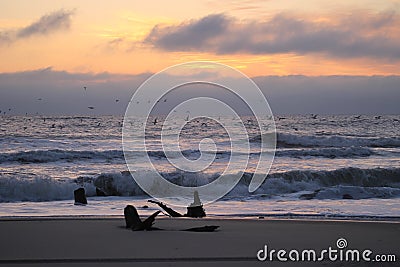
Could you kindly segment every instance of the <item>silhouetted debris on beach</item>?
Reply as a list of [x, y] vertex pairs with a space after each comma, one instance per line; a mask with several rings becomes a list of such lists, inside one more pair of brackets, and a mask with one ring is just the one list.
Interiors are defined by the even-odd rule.
[[[124, 219], [125, 217], [126, 228], [130, 229], [134, 231], [142, 231], [147, 230], [145, 231], [156, 230], [163, 230], [153, 226], [156, 216], [162, 211], [157, 211], [143, 221], [141, 220], [137, 211], [135, 207], [131, 205], [127, 205], [124, 209]], [[216, 225], [207, 225], [205, 226], [188, 228], [180, 231], [201, 232], [213, 232], [220, 227]], [[183, 217], [182, 215], [178, 217]], [[163, 204], [160, 201], [159, 203]], [[156, 201], [151, 201], [154, 202]], [[173, 216], [176, 217], [178, 216]]]
[[86, 205], [87, 203], [87, 201], [85, 193], [85, 189], [83, 188], [79, 188], [74, 191], [74, 195], [75, 205]]
[[126, 228], [130, 228], [134, 231], [152, 230], [156, 230], [157, 228], [152, 227], [153, 224], [155, 220], [155, 217], [162, 211], [157, 211], [150, 216], [145, 220], [142, 222], [135, 207], [131, 205], [127, 205], [124, 210], [124, 215], [126, 224]]
[[198, 191], [194, 191], [194, 200], [187, 208], [187, 212], [185, 215], [186, 217], [190, 217], [201, 218], [206, 216], [206, 214], [202, 204], [199, 196]]
[[163, 203], [158, 201], [152, 200], [148, 200], [148, 202], [154, 203], [161, 207], [162, 209], [172, 217], [186, 217], [199, 218], [206, 217], [206, 214], [197, 191], [195, 191], [194, 194], [194, 202], [190, 204], [187, 208], [187, 213], [183, 215], [180, 213], [174, 210]]
[[170, 208], [163, 203], [158, 201], [152, 200], [148, 200], [148, 202], [157, 204], [159, 206], [167, 213], [172, 217], [184, 217], [184, 215], [183, 215], [178, 212], [177, 212], [171, 208]]

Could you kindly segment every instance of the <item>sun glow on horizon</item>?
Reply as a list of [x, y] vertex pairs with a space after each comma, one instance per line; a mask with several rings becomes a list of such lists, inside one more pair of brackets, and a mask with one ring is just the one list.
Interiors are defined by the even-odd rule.
[[[285, 3], [276, 3], [261, 1], [232, 1], [229, 5], [215, 2], [201, 3], [189, 1], [172, 8], [174, 3], [151, 2], [139, 4], [135, 1], [117, 1], [119, 5], [112, 5], [102, 2], [95, 6], [88, 2], [68, 1], [57, 2], [44, 0], [34, 5], [29, 1], [2, 1], [0, 25], [0, 73], [15, 72], [51, 67], [56, 70], [76, 72], [136, 74], [157, 72], [166, 67], [189, 61], [216, 61], [239, 69], [250, 76], [277, 75], [400, 75], [400, 53], [396, 45], [400, 43], [400, 18], [393, 8], [400, 5], [395, 1], [384, 1], [378, 4], [372, 1], [358, 1], [347, 4], [343, 1], [329, 4], [330, 8], [323, 8], [320, 2], [314, 0]], [[357, 33], [360, 40], [345, 39]], [[332, 43], [326, 40], [322, 37], [332, 38]], [[60, 12], [58, 18], [53, 12]]]

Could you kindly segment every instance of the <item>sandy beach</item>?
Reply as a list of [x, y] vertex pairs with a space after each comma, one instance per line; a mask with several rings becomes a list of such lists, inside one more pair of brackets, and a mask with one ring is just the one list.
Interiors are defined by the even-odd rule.
[[[327, 259], [321, 262], [280, 262], [275, 258], [271, 261], [259, 262], [256, 253], [266, 245], [271, 249], [299, 250], [310, 249], [320, 251], [329, 247], [336, 248], [336, 241], [340, 238], [346, 239], [348, 248], [361, 250], [370, 249], [374, 254], [396, 254], [397, 263], [381, 263], [375, 266], [396, 266], [400, 257], [398, 242], [400, 231], [400, 222], [321, 221], [260, 219], [187, 219], [157, 218], [155, 226], [164, 230], [135, 232], [124, 228], [125, 223], [123, 218], [89, 218], [67, 217], [61, 218], [0, 219], [0, 265], [7, 266], [146, 266], [216, 266], [284, 265], [285, 264], [300, 266], [316, 265], [343, 266], [366, 266], [368, 262], [332, 262]], [[205, 225], [220, 225], [219, 231], [206, 233], [187, 232], [180, 230]]]

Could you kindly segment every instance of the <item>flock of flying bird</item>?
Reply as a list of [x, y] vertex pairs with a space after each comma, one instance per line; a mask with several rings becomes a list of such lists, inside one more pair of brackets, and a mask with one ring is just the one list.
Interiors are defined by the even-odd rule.
[[[311, 114], [311, 118], [313, 119], [317, 119], [318, 115], [316, 114]], [[155, 125], [159, 122], [157, 116], [152, 123]], [[0, 111], [0, 116], [1, 114], [6, 115], [7, 113], [7, 111], [1, 110]], [[88, 106], [87, 108], [91, 110], [95, 110], [95, 106]], [[285, 117], [277, 117], [278, 119], [278, 121], [284, 120], [287, 118]], [[358, 115], [353, 117], [356, 119], [360, 119], [361, 117], [361, 115]], [[381, 119], [382, 116], [381, 115], [373, 117], [376, 119]], [[85, 92], [87, 91], [87, 87], [85, 85], [83, 88]], [[42, 101], [44, 99], [42, 98], [37, 98], [38, 101]], [[167, 102], [167, 98], [166, 98], [162, 100], [164, 103]], [[116, 104], [117, 103], [121, 100], [118, 99], [115, 99]], [[189, 121], [189, 114], [186, 118], [186, 121]], [[202, 123], [202, 126], [207, 126], [207, 124], [206, 123]], [[8, 112], [11, 112], [12, 108], [8, 108]], [[399, 121], [398, 119], [394, 118], [393, 121]], [[54, 123], [51, 128], [55, 128], [55, 127]], [[139, 104], [140, 102], [138, 101], [135, 103]], [[159, 100], [156, 102], [158, 103], [161, 101]], [[150, 100], [147, 102], [150, 103]], [[190, 113], [188, 110], [187, 113]], [[28, 113], [25, 114], [28, 115]], [[38, 115], [38, 113], [35, 114]], [[45, 122], [45, 117], [44, 120]]]

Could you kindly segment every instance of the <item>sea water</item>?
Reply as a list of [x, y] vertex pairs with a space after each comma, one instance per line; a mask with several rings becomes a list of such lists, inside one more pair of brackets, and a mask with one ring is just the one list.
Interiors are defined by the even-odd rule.
[[[249, 135], [250, 149], [249, 160], [242, 178], [232, 190], [218, 201], [204, 206], [209, 216], [286, 216], [347, 217], [400, 218], [400, 115], [375, 116], [363, 115], [320, 115], [316, 117], [307, 115], [290, 115], [275, 117], [277, 143], [274, 160], [267, 178], [255, 192], [249, 193], [248, 186], [258, 161], [260, 153], [264, 149], [273, 155], [273, 150], [259, 146], [262, 140], [270, 138], [274, 133], [260, 135], [255, 124], [255, 119], [250, 117], [242, 118]], [[146, 201], [150, 198], [135, 182], [127, 168], [122, 147], [123, 116], [0, 116], [0, 216], [54, 216], [87, 215], [102, 216], [123, 214], [123, 209], [128, 203], [137, 206], [142, 214], [148, 214], [157, 208]], [[168, 160], [161, 143], [174, 142], [167, 129], [161, 142], [160, 135], [163, 118], [159, 117], [157, 125], [150, 123], [146, 133], [147, 151], [131, 149], [129, 156], [135, 163], [136, 172], [147, 171], [143, 159], [144, 153], [148, 154], [153, 164], [163, 177], [173, 183], [184, 186], [201, 186], [213, 181], [221, 175], [229, 162], [233, 153], [248, 153], [244, 151], [231, 151], [229, 137], [217, 122], [204, 119], [188, 120], [180, 135], [180, 146], [182, 155], [191, 160], [199, 158], [202, 153], [215, 153], [211, 151], [200, 151], [199, 143], [206, 138], [212, 139], [217, 148], [213, 164], [201, 172], [189, 172], [177, 169]], [[85, 187], [89, 204], [85, 206], [75, 206], [73, 202], [73, 191], [80, 187]], [[138, 132], [134, 137], [139, 143], [144, 137], [144, 133]], [[96, 187], [106, 193], [107, 197], [96, 196]], [[236, 127], [231, 118], [218, 118]], [[271, 127], [266, 120], [260, 120], [261, 127]], [[188, 118], [175, 117], [177, 124]], [[183, 213], [185, 208], [176, 207]]]

